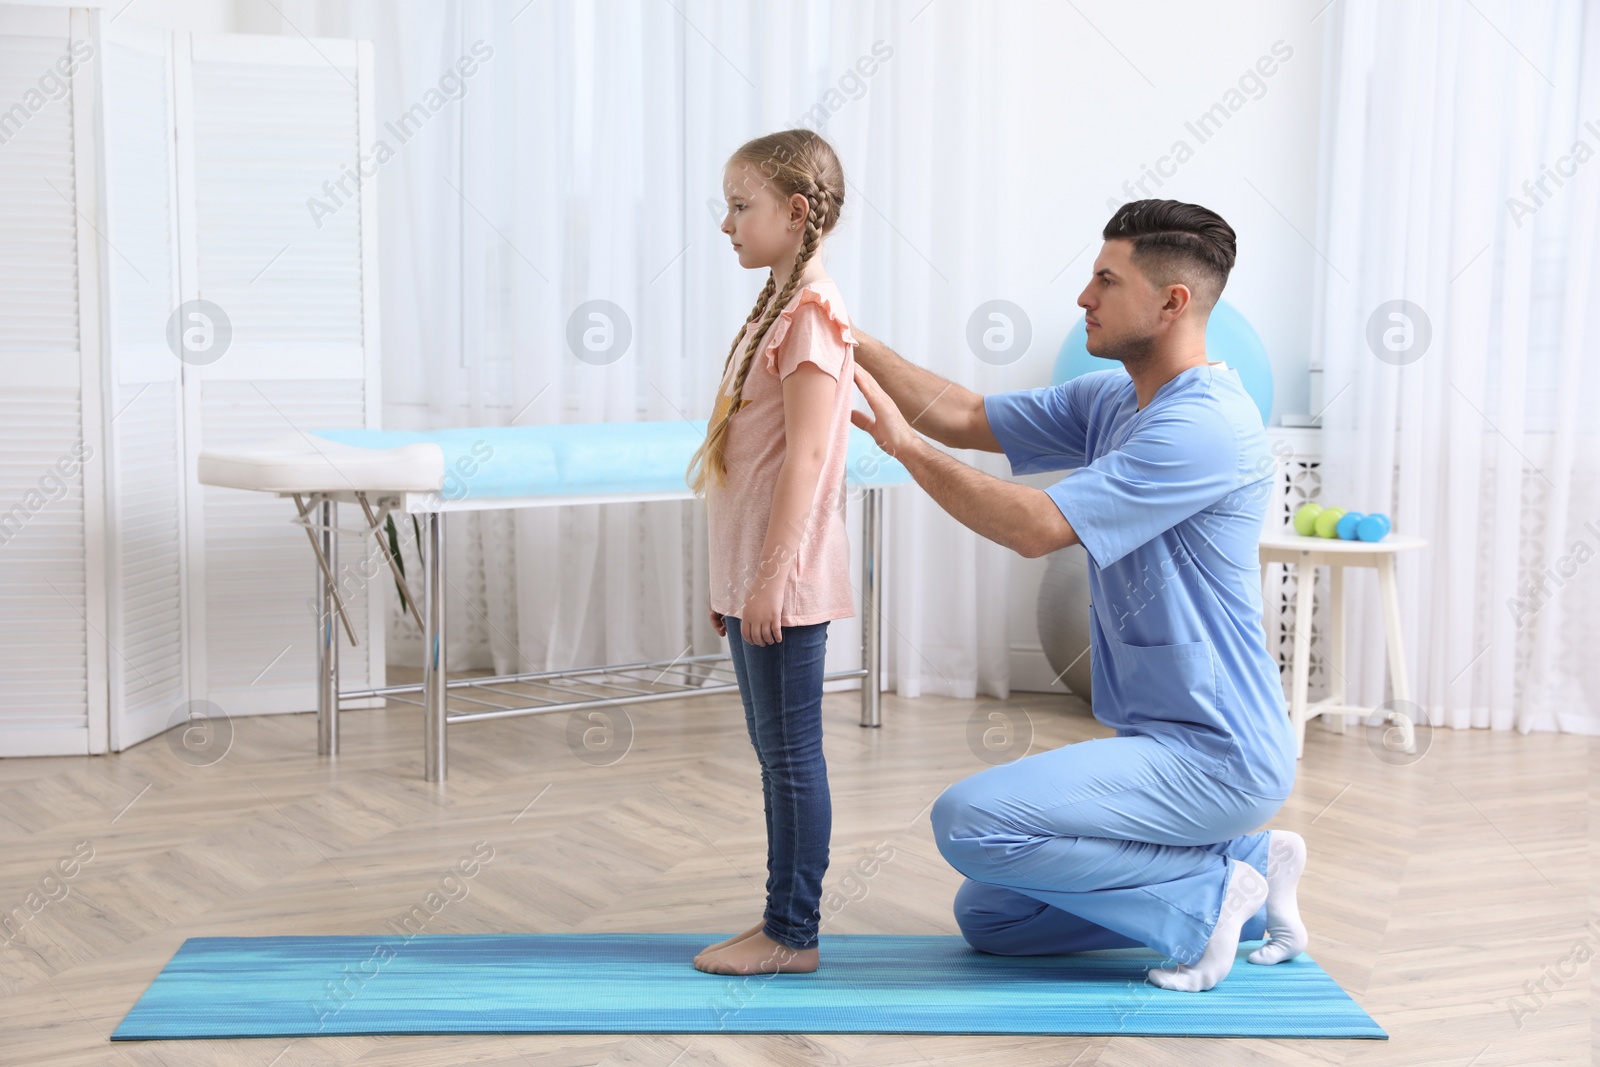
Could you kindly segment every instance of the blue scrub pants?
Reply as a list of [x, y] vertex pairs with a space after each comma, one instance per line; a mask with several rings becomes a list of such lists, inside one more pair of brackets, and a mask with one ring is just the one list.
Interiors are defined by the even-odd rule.
[[[987, 769], [951, 785], [936, 800], [930, 813], [937, 844], [943, 856], [969, 879], [957, 891], [953, 909], [963, 935], [975, 949], [1003, 955], [1042, 955], [1098, 949], [1147, 946], [1184, 965], [1198, 962], [1216, 924], [1231, 875], [1225, 856], [1267, 872], [1269, 832], [1251, 832], [1271, 818], [1285, 801], [1254, 796], [1200, 772], [1173, 750], [1147, 736], [1133, 735], [1080, 742]], [[1243, 924], [1240, 941], [1266, 937], [1265, 906]]]

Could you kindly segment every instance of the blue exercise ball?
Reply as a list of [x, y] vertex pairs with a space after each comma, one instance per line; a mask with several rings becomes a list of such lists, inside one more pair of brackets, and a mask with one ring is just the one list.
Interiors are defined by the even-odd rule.
[[[1206, 345], [1208, 360], [1225, 363], [1239, 374], [1242, 383], [1259, 409], [1264, 425], [1270, 421], [1274, 392], [1270, 360], [1260, 337], [1242, 314], [1226, 301], [1219, 299], [1210, 314], [1206, 331]], [[1081, 317], [1069, 332], [1058, 354], [1052, 373], [1051, 384], [1056, 385], [1093, 371], [1122, 367], [1119, 362], [1092, 356], [1086, 348], [1086, 330]]]

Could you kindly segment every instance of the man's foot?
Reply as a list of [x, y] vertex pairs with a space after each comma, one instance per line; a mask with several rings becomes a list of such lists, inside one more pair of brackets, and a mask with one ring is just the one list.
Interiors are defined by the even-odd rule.
[[1270, 832], [1267, 872], [1268, 893], [1266, 902], [1268, 940], [1246, 957], [1249, 963], [1265, 965], [1276, 964], [1293, 958], [1308, 946], [1308, 933], [1298, 913], [1296, 889], [1306, 861], [1307, 849], [1303, 838], [1294, 831], [1274, 830]]
[[764, 929], [765, 922], [764, 918], [745, 931], [703, 949], [695, 956], [696, 963], [707, 953], [716, 951], [746, 939], [760, 932]]
[[737, 975], [783, 973], [807, 973], [817, 971], [819, 964], [819, 953], [817, 947], [801, 950], [788, 947], [776, 942], [758, 930], [755, 934], [714, 951], [707, 951], [695, 957], [694, 965], [697, 969], [711, 973]]
[[1214, 929], [1201, 958], [1196, 963], [1168, 969], [1150, 969], [1146, 978], [1159, 987], [1180, 991], [1203, 991], [1212, 988], [1228, 974], [1235, 960], [1242, 925], [1261, 907], [1269, 892], [1267, 880], [1250, 865], [1229, 859], [1232, 870], [1228, 888]]

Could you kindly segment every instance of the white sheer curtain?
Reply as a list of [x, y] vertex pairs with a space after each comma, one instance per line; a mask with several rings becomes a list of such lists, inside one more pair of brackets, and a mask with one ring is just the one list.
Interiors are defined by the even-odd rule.
[[[956, 210], [957, 204], [995, 208], [996, 175], [1014, 162], [989, 137], [1004, 80], [996, 45], [1012, 15], [966, 5], [825, 3], [752, 5], [738, 0], [628, 4], [546, 0], [404, 6], [300, 0], [282, 5], [283, 33], [372, 38], [377, 52], [379, 133], [396, 151], [379, 169], [386, 427], [397, 428], [707, 417], [725, 353], [764, 279], [739, 269], [719, 231], [722, 163], [750, 136], [802, 124], [821, 129], [839, 151], [849, 183], [842, 224], [829, 241], [827, 262], [857, 323], [935, 370], [981, 391], [994, 391], [997, 369], [978, 364], [961, 344], [968, 310], [1007, 285], [985, 211]], [[528, 670], [709, 652], [722, 646], [707, 620], [703, 505], [695, 501], [451, 516], [452, 666]], [[890, 681], [901, 694], [1007, 695], [1006, 553], [958, 526], [915, 488], [891, 492], [887, 504], [885, 650]], [[613, 362], [579, 360], [566, 344], [569, 315], [594, 299], [614, 303], [632, 335], [628, 349]], [[493, 49], [456, 98], [428, 94], [474, 45]], [[829, 669], [858, 664], [859, 618], [830, 628]], [[403, 144], [383, 126], [420, 102], [428, 116]], [[1004, 476], [1000, 457], [967, 457]], [[859, 507], [851, 501], [851, 539], [859, 547]], [[397, 617], [396, 648], [413, 635]], [[955, 144], [984, 144], [984, 151], [948, 152]]]
[[[1428, 548], [1399, 559], [1402, 611], [1417, 700], [1438, 726], [1600, 733], [1600, 443], [1594, 411], [1600, 363], [1600, 222], [1600, 6], [1577, 3], [1387, 3], [1350, 1], [1330, 10], [1319, 200], [1319, 314], [1313, 359], [1324, 367], [1323, 498], [1356, 511], [1391, 509], [1397, 529], [1429, 538]], [[1357, 582], [1351, 593], [1349, 680], [1356, 703], [1382, 702], [1383, 628], [1373, 583]]]

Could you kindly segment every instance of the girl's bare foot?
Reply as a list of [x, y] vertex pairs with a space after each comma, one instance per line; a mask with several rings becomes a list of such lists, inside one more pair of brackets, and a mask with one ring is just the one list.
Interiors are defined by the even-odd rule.
[[764, 918], [750, 928], [741, 933], [705, 948], [694, 957], [697, 964], [702, 956], [709, 952], [716, 951], [748, 938], [762, 931], [765, 924]]
[[817, 947], [801, 950], [788, 947], [774, 941], [759, 930], [752, 935], [713, 952], [708, 951], [696, 957], [694, 963], [696, 969], [716, 974], [737, 975], [783, 973], [807, 973], [817, 971], [819, 964], [819, 953]]

